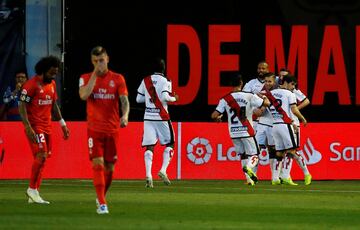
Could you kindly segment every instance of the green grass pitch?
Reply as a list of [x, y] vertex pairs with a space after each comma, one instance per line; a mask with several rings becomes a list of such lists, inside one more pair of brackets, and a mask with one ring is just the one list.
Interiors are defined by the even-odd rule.
[[41, 192], [43, 198], [50, 201], [51, 205], [28, 204], [25, 195], [28, 181], [20, 180], [0, 180], [0, 229], [138, 229], [360, 229], [360, 181], [315, 181], [309, 186], [271, 186], [269, 181], [261, 181], [254, 187], [245, 186], [242, 181], [174, 180], [170, 186], [165, 186], [161, 181], [154, 181], [154, 189], [146, 189], [144, 181], [138, 181], [118, 180], [114, 181], [107, 197], [110, 214], [106, 215], [96, 215], [95, 198], [95, 193], [90, 180], [44, 180]]

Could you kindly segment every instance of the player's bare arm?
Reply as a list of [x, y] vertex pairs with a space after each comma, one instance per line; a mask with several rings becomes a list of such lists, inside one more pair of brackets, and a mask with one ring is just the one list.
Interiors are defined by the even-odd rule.
[[126, 127], [128, 124], [128, 119], [130, 108], [129, 110], [130, 106], [129, 103], [128, 96], [122, 95], [120, 95], [121, 109], [122, 113], [122, 117], [120, 119], [120, 127]]
[[211, 117], [214, 121], [219, 122], [221, 122], [223, 116], [224, 115], [215, 110], [211, 115]]
[[27, 113], [26, 106], [25, 102], [19, 101], [19, 113], [21, 117], [22, 121], [24, 125], [26, 134], [29, 139], [34, 143], [36, 143], [36, 134], [32, 127], [31, 126], [30, 122], [29, 122]]
[[303, 101], [297, 106], [299, 110], [300, 110], [309, 105], [310, 104], [310, 100], [307, 98]]
[[292, 113], [299, 118], [300, 122], [301, 120], [305, 127], [307, 125], [307, 121], [303, 115], [301, 113], [296, 105], [292, 105], [291, 108]]
[[55, 120], [59, 121], [60, 124], [63, 132], [63, 137], [65, 140], [69, 138], [70, 132], [66, 125], [66, 124], [63, 118], [62, 117], [60, 109], [57, 103], [55, 101], [52, 108], [52, 109]]

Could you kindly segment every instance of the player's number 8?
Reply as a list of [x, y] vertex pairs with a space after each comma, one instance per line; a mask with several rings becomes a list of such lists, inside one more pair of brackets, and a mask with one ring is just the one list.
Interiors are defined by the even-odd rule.
[[92, 148], [93, 146], [93, 139], [90, 137], [88, 140], [88, 144], [89, 148]]

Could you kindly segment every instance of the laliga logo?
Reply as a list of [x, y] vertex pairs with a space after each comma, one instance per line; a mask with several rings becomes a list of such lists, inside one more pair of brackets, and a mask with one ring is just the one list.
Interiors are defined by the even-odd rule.
[[304, 145], [303, 150], [299, 150], [298, 153], [302, 156], [305, 161], [307, 165], [310, 165], [318, 163], [322, 158], [322, 154], [314, 148], [309, 138], [307, 138], [306, 142]]
[[204, 138], [197, 137], [191, 140], [191, 142], [187, 144], [187, 156], [189, 160], [193, 162], [197, 165], [200, 165], [206, 163], [210, 160], [212, 152], [212, 148], [210, 145], [208, 140]]

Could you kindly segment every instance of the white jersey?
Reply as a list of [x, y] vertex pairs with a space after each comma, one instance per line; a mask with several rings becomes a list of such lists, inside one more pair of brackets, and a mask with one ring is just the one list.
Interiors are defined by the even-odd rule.
[[[136, 99], [138, 103], [145, 102], [145, 107], [144, 120], [162, 121], [166, 120], [170, 120], [168, 112], [168, 106], [166, 98], [172, 93], [172, 85], [170, 81], [161, 73], [156, 73], [150, 76], [151, 80], [150, 87], [146, 87], [146, 78], [143, 79], [137, 91], [138, 92], [137, 99]], [[154, 102], [154, 98], [158, 98], [155, 100]], [[153, 99], [151, 96], [152, 93]]]
[[[228, 122], [228, 127], [231, 138], [235, 138], [246, 137], [254, 136], [255, 133], [253, 127], [252, 120], [252, 116], [254, 108], [261, 107], [263, 103], [263, 99], [255, 94], [247, 92], [242, 92], [233, 92], [220, 99], [219, 103], [216, 109], [219, 113], [227, 112]], [[240, 120], [239, 116], [236, 113], [236, 107], [240, 109], [240, 115], [243, 119]], [[228, 103], [229, 100], [233, 100], [234, 105]]]
[[[274, 124], [285, 123], [290, 124], [291, 122], [292, 114], [291, 109], [291, 105], [296, 105], [296, 99], [295, 94], [290, 91], [286, 89], [275, 89], [271, 91], [270, 91], [273, 98], [269, 98], [271, 102], [270, 110], [274, 120]], [[277, 105], [275, 104], [273, 103], [277, 103]]]
[[[294, 89], [292, 92], [294, 93], [297, 101], [297, 104], [299, 104], [305, 100], [307, 98], [305, 94], [301, 92], [302, 91], [298, 89]], [[300, 123], [298, 117], [296, 117], [292, 112], [292, 119], [293, 119], [295, 124], [298, 126], [300, 126]]]
[[245, 84], [242, 90], [242, 91], [254, 93], [254, 94], [258, 93], [263, 90], [263, 89], [265, 82], [264, 80], [260, 80], [259, 78], [254, 78]]

